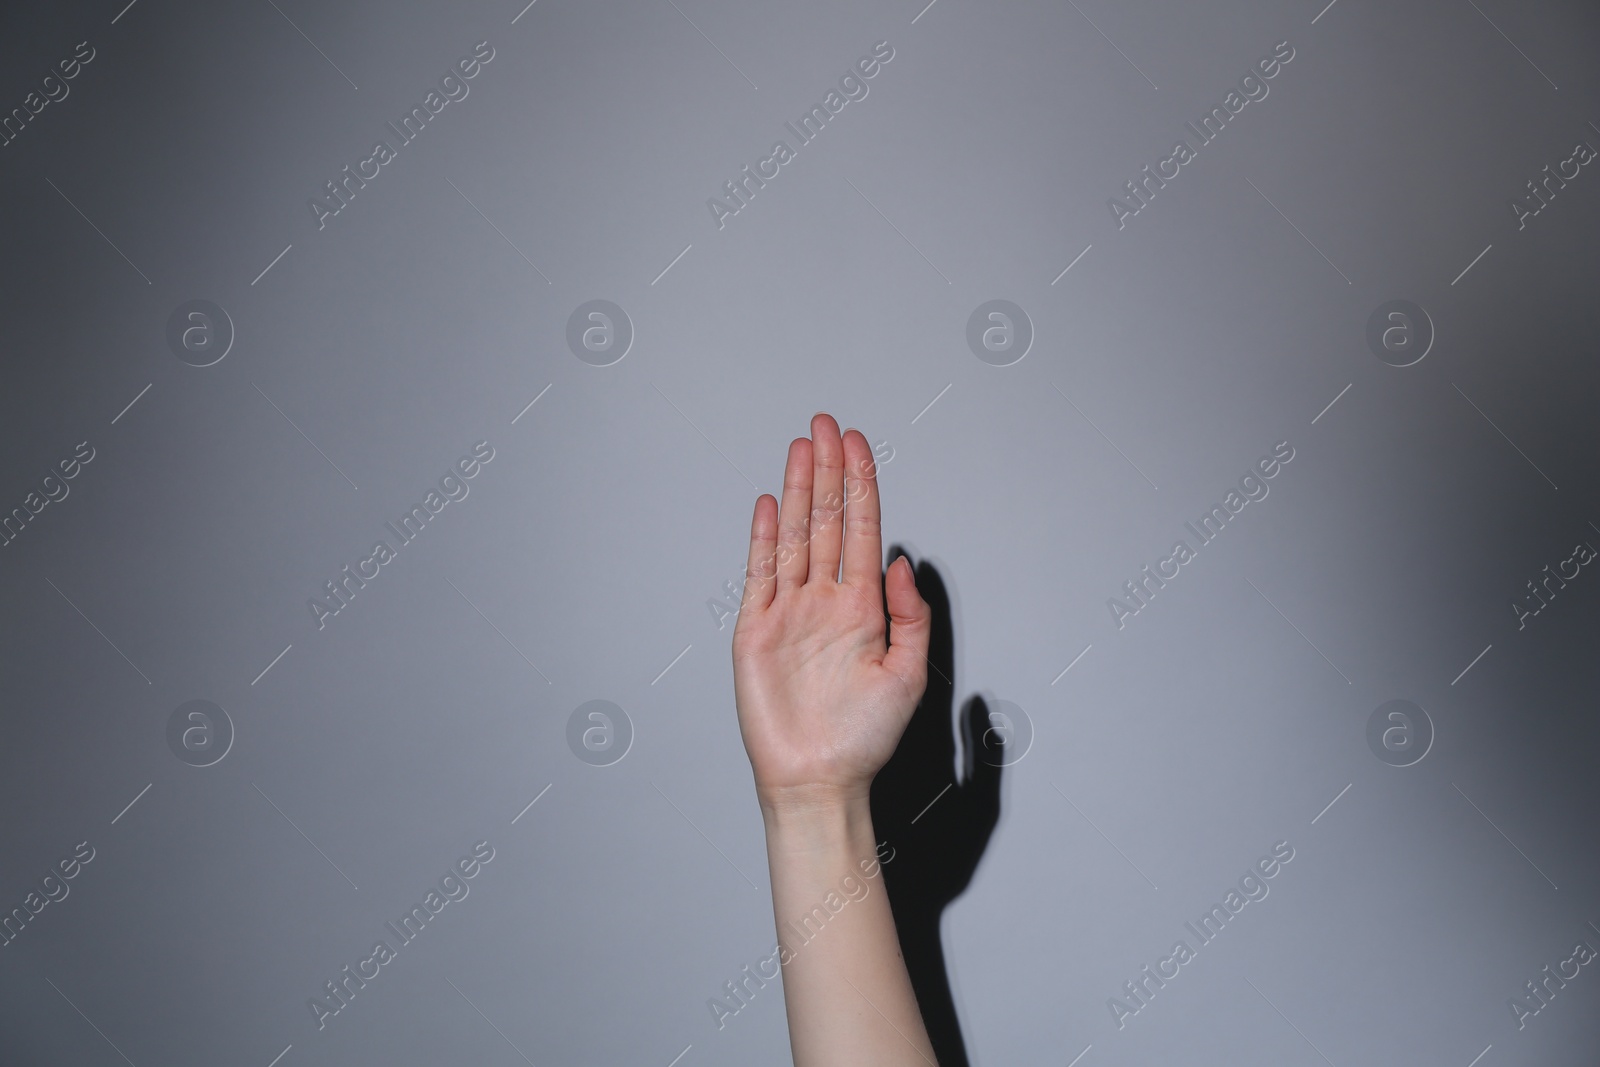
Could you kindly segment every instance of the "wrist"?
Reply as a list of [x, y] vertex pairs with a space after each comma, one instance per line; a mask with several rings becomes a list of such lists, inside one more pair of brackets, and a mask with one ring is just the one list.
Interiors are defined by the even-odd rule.
[[770, 822], [776, 817], [787, 821], [823, 819], [843, 813], [856, 813], [867, 810], [870, 805], [870, 780], [854, 785], [831, 783], [814, 783], [784, 786], [757, 786], [757, 795], [764, 817]]
[[875, 847], [868, 785], [856, 789], [845, 789], [829, 786], [796, 787], [760, 792], [760, 802], [770, 848], [806, 852], [847, 850], [872, 852]]

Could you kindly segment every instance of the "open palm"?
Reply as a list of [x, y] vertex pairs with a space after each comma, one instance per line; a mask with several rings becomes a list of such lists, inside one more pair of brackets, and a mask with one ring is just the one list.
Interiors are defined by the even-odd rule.
[[[930, 612], [917, 591], [910, 564], [900, 559], [883, 575], [879, 499], [870, 445], [858, 430], [841, 434], [833, 417], [820, 413], [812, 419], [813, 439], [798, 438], [789, 445], [781, 506], [769, 493], [755, 501], [744, 595], [733, 638], [735, 696], [741, 730], [763, 806], [865, 796], [875, 774], [891, 756], [925, 689]], [[887, 644], [884, 603], [889, 613], [894, 643]]]

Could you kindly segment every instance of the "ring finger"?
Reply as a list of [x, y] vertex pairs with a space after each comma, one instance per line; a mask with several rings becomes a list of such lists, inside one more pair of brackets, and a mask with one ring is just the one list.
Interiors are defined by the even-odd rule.
[[808, 546], [813, 479], [813, 450], [810, 438], [798, 438], [791, 442], [786, 463], [783, 493], [780, 505], [777, 554], [778, 574], [778, 592], [797, 587], [805, 582], [809, 568]]

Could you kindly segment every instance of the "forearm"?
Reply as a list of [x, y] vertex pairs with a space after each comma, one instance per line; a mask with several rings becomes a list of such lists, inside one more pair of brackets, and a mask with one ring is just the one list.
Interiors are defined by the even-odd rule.
[[867, 796], [850, 799], [763, 807], [778, 938], [793, 1057], [796, 1067], [842, 1067], [848, 1065], [927, 1067], [936, 1063], [903, 959], [879, 864]]

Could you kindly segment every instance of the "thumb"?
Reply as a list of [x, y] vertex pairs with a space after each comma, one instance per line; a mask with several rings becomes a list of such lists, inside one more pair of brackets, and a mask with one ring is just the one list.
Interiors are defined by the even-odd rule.
[[908, 558], [900, 555], [890, 566], [886, 576], [886, 600], [891, 622], [890, 635], [892, 642], [883, 660], [884, 666], [901, 679], [906, 688], [920, 698], [926, 686], [927, 653], [931, 626], [931, 609], [917, 591], [913, 571]]

